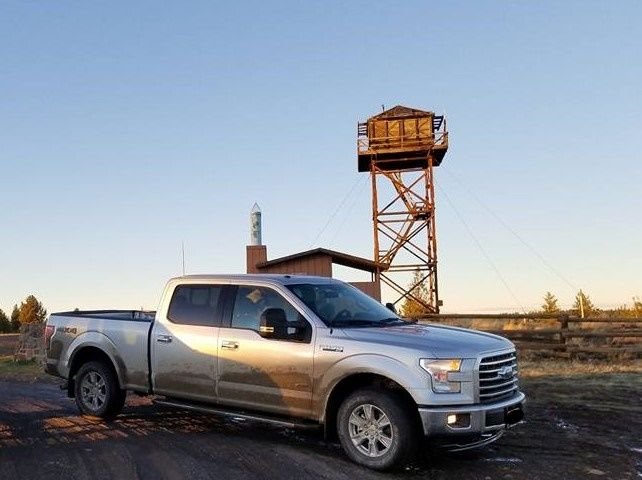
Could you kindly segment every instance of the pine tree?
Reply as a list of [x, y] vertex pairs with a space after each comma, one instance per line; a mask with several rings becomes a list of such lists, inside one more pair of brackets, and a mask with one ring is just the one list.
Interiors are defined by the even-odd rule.
[[585, 294], [581, 289], [575, 297], [575, 302], [573, 308], [577, 314], [583, 318], [590, 316], [595, 310], [595, 308], [592, 303], [589, 296]]
[[30, 295], [21, 303], [19, 311], [19, 320], [21, 325], [33, 323], [41, 323], [45, 320], [47, 313], [41, 302], [38, 301], [35, 296]]
[[555, 295], [550, 292], [546, 292], [544, 299], [544, 303], [542, 306], [543, 313], [552, 314], [560, 312], [558, 305], [558, 300]]
[[11, 316], [10, 320], [11, 324], [11, 331], [16, 332], [20, 331], [20, 322], [19, 318], [20, 314], [20, 311], [17, 305], [14, 305]]
[[401, 308], [400, 313], [402, 317], [418, 317], [426, 313], [426, 309], [423, 304], [416, 300], [417, 299], [423, 300], [424, 302], [429, 303], [430, 299], [428, 288], [423, 278], [421, 271], [417, 269], [414, 273], [410, 286], [415, 286], [410, 290], [413, 297], [407, 296]]
[[11, 324], [9, 319], [5, 313], [0, 308], [0, 333], [9, 333], [11, 330]]

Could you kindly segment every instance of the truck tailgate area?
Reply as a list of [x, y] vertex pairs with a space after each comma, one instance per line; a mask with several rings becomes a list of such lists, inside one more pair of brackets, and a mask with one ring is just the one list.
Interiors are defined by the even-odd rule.
[[67, 379], [75, 357], [84, 349], [97, 348], [109, 356], [123, 388], [140, 391], [147, 391], [149, 384], [149, 334], [153, 324], [154, 312], [123, 310], [102, 310], [98, 311], [77, 311], [52, 314], [46, 324], [54, 328], [47, 350], [47, 371]]

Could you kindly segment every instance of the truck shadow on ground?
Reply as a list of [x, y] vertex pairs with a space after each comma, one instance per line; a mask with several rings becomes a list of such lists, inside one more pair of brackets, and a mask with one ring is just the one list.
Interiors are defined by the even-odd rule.
[[149, 399], [129, 396], [124, 412], [111, 421], [74, 414], [75, 405], [71, 399], [62, 398], [53, 404], [45, 399], [38, 399], [16, 396], [3, 404], [0, 410], [0, 448], [36, 445], [40, 444], [53, 445], [147, 436], [160, 433], [203, 433], [215, 430], [230, 431], [236, 428], [242, 429], [233, 419], [225, 419], [203, 414], [165, 408], [155, 406]]

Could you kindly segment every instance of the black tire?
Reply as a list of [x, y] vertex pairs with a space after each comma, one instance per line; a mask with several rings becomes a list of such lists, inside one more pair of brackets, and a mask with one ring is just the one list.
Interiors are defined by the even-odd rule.
[[99, 361], [92, 361], [81, 366], [76, 375], [74, 384], [75, 390], [75, 401], [80, 411], [85, 415], [103, 418], [111, 418], [117, 415], [122, 409], [124, 405], [126, 396], [126, 391], [120, 389], [117, 378], [112, 368], [104, 363]]
[[[385, 470], [400, 466], [413, 456], [419, 440], [416, 433], [416, 426], [406, 404], [400, 396], [388, 391], [377, 391], [370, 389], [356, 390], [345, 399], [339, 408], [337, 416], [337, 431], [340, 443], [350, 459], [359, 464], [377, 470]], [[366, 415], [369, 410], [371, 415]]]

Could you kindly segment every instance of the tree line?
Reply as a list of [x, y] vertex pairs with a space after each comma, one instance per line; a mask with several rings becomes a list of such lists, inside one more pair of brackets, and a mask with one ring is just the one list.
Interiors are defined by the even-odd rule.
[[0, 308], [0, 333], [9, 333], [18, 332], [22, 325], [33, 323], [41, 323], [46, 320], [47, 312], [40, 301], [34, 295], [29, 295], [19, 306], [15, 304], [9, 318], [4, 311]]
[[[575, 296], [573, 307], [569, 309], [563, 309], [559, 307], [557, 296], [550, 292], [546, 292], [543, 298], [543, 303], [539, 310], [529, 312], [535, 314], [541, 313], [548, 314], [566, 314], [576, 316], [583, 318], [587, 317], [604, 315], [608, 316], [632, 318], [638, 318], [642, 317], [642, 300], [638, 297], [633, 297], [631, 306], [625, 304], [615, 309], [604, 310], [596, 307], [592, 302], [589, 296], [581, 290]], [[400, 309], [400, 314], [405, 317], [411, 317], [416, 318], [426, 313], [425, 308], [416, 298], [428, 303], [429, 299], [429, 292], [427, 284], [423, 280], [423, 274], [418, 270], [416, 270], [409, 286], [412, 297], [407, 296]]]
[[550, 292], [546, 292], [543, 298], [543, 302], [540, 312], [534, 312], [532, 313], [563, 314], [569, 314], [576, 315], [583, 318], [593, 316], [606, 315], [618, 317], [628, 317], [635, 318], [642, 317], [642, 302], [639, 297], [633, 297], [631, 306], [624, 304], [617, 308], [613, 309], [601, 309], [595, 306], [587, 294], [581, 290], [576, 294], [574, 303], [571, 309], [563, 310], [558, 305], [558, 300], [556, 296]]

